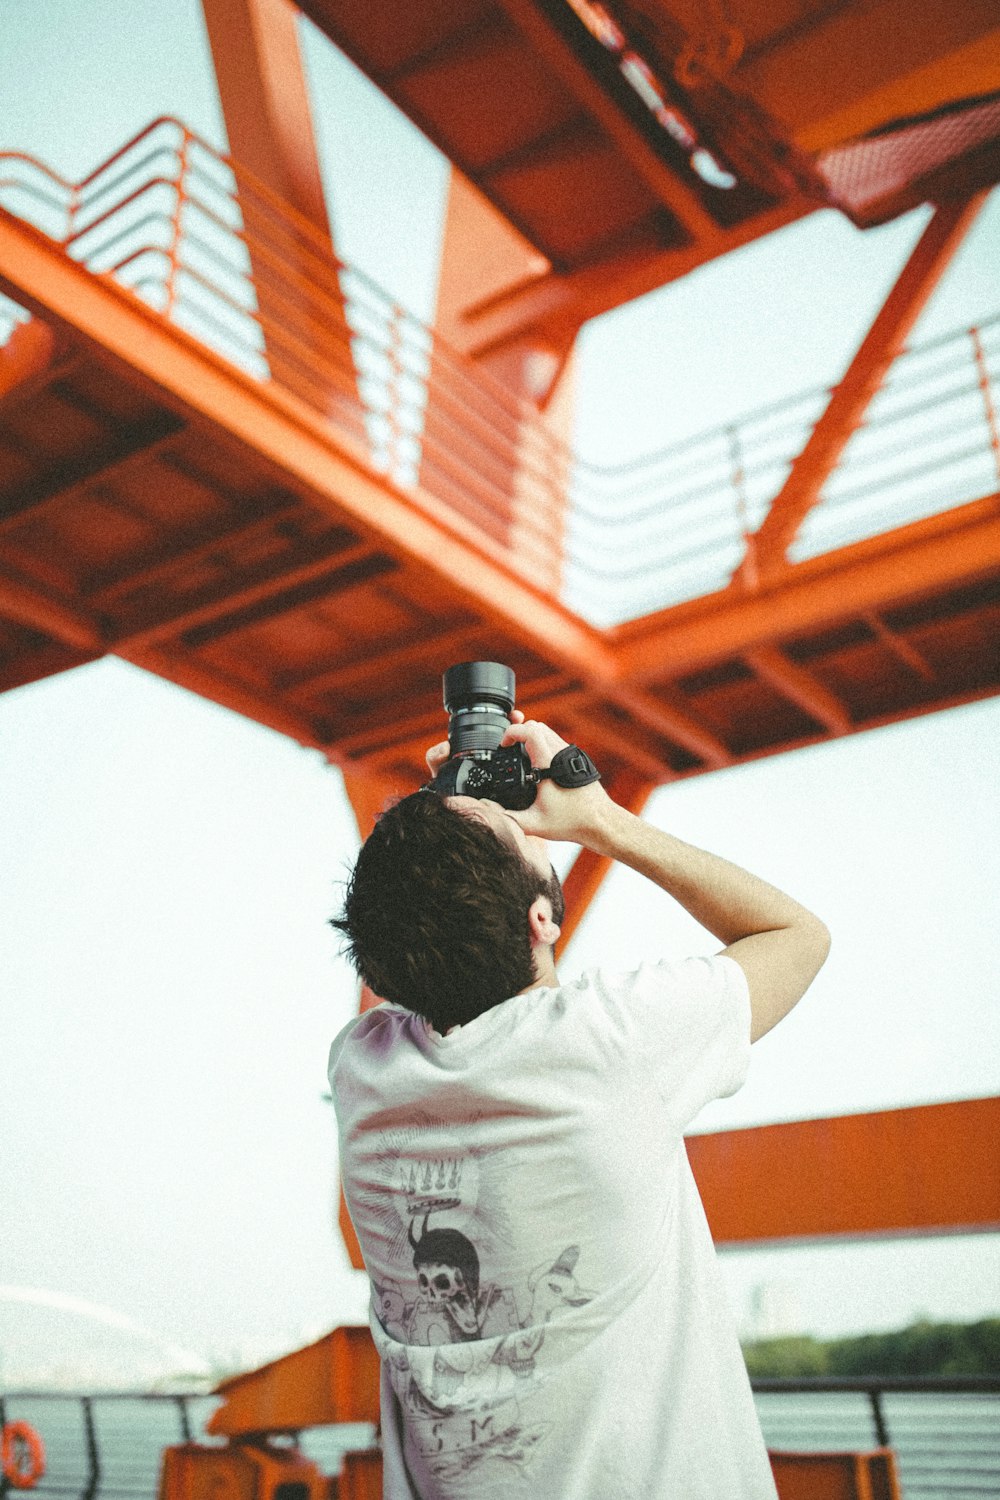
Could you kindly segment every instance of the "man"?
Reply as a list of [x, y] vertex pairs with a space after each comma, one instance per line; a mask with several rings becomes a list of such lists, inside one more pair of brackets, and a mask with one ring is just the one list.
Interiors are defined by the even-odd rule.
[[[742, 1359], [681, 1135], [706, 1101], [735, 1092], [746, 1075], [750, 1045], [793, 1008], [826, 958], [830, 938], [823, 924], [796, 902], [738, 867], [662, 833], [615, 804], [598, 783], [566, 791], [547, 778], [527, 811], [510, 812], [491, 802], [419, 792], [386, 811], [360, 853], [338, 922], [360, 974], [387, 1002], [353, 1021], [333, 1044], [329, 1075], [339, 1118], [342, 1183], [372, 1284], [371, 1327], [381, 1358], [385, 1494], [392, 1500], [500, 1500], [511, 1495], [567, 1500], [773, 1500], [775, 1493]], [[548, 839], [573, 841], [629, 866], [661, 887], [725, 945], [720, 955], [643, 966], [630, 975], [594, 972], [561, 986], [553, 962], [563, 903], [545, 848]], [[515, 715], [503, 743], [521, 742], [539, 769], [566, 744], [553, 730]], [[444, 743], [427, 754], [433, 773], [449, 754]]]

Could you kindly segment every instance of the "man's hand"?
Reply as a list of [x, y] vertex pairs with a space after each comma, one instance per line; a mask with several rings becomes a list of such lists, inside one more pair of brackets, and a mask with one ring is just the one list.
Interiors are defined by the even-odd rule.
[[[535, 801], [529, 809], [509, 812], [527, 834], [552, 840], [585, 843], [598, 829], [606, 812], [613, 804], [599, 783], [576, 789], [560, 788], [548, 778], [538, 784]], [[534, 768], [547, 769], [556, 754], [567, 746], [567, 742], [547, 725], [539, 721], [525, 721], [523, 713], [516, 709], [511, 712], [511, 725], [500, 742], [502, 746], [522, 743]], [[442, 741], [427, 750], [426, 759], [431, 775], [435, 776], [449, 757], [449, 741]]]
[[[547, 778], [538, 783], [535, 802], [529, 808], [511, 813], [526, 834], [547, 839], [587, 844], [600, 828], [606, 814], [614, 805], [601, 785], [596, 782], [584, 787], [566, 789]], [[524, 721], [519, 712], [515, 711], [514, 720], [500, 742], [504, 747], [518, 742], [523, 745], [534, 769], [547, 769], [558, 752], [566, 748], [568, 743], [547, 725], [539, 721]]]

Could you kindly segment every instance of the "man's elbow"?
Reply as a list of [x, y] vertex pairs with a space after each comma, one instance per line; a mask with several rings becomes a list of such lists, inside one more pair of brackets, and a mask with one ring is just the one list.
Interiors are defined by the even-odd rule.
[[832, 943], [832, 937], [829, 929], [819, 917], [813, 917], [815, 932], [814, 940], [816, 945], [817, 963], [817, 972], [825, 962], [829, 954]]

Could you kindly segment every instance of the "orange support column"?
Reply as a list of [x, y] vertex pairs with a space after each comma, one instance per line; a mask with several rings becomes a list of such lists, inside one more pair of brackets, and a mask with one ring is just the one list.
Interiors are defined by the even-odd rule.
[[[542, 341], [520, 334], [508, 341], [494, 337], [488, 348], [477, 348], [467, 313], [492, 297], [546, 272], [549, 262], [521, 238], [465, 177], [452, 167], [444, 231], [435, 326], [444, 341], [433, 350], [423, 441], [421, 485], [442, 497], [492, 539], [511, 565], [552, 596], [559, 592], [564, 533], [571, 406], [569, 368], [576, 327], [568, 328], [561, 339]], [[485, 377], [479, 384], [471, 380], [450, 351], [472, 358]]]
[[[271, 377], [332, 417], [360, 439], [365, 435], [337, 259], [328, 218], [297, 31], [298, 10], [289, 0], [202, 0], [232, 157], [236, 165], [240, 200]], [[279, 221], [270, 208], [270, 194], [295, 210], [295, 221]], [[295, 308], [295, 336], [289, 332], [289, 307]], [[249, 168], [254, 177], [240, 177], [239, 167]]]

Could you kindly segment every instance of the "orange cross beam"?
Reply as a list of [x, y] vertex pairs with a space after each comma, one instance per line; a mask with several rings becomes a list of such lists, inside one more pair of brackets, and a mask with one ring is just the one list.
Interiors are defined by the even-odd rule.
[[1000, 1229], [1000, 1161], [994, 1148], [1000, 1126], [1000, 1098], [979, 1099], [774, 1125], [688, 1137], [687, 1150], [716, 1244], [740, 1244], [956, 1232], [985, 1232]]

